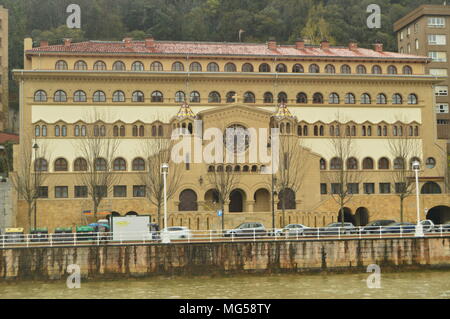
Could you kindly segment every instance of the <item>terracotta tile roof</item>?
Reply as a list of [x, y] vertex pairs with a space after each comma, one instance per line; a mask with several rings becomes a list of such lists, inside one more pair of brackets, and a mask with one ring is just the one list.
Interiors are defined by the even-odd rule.
[[73, 43], [69, 45], [53, 45], [41, 47], [37, 47], [27, 51], [28, 54], [39, 53], [56, 53], [105, 54], [109, 53], [118, 54], [167, 54], [180, 55], [189, 54], [193, 55], [264, 56], [308, 57], [328, 57], [386, 59], [428, 59], [424, 56], [418, 56], [385, 51], [379, 52], [370, 49], [362, 48], [358, 48], [351, 50], [347, 47], [332, 47], [325, 49], [315, 46], [307, 46], [303, 49], [298, 49], [293, 45], [277, 45], [275, 49], [269, 49], [267, 44], [245, 43], [194, 42], [176, 41], [154, 41], [153, 47], [146, 47], [145, 41], [132, 41], [128, 44], [122, 41], [89, 41], [85, 42]]
[[10, 141], [14, 143], [19, 143], [19, 135], [15, 134], [5, 133], [0, 132], [0, 144], [2, 144], [6, 142]]

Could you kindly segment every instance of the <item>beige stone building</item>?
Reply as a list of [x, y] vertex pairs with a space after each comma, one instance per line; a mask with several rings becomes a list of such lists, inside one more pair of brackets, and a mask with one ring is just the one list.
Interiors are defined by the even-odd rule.
[[8, 10], [0, 6], [0, 71], [1, 69], [0, 77], [1, 75], [0, 81], [1, 85], [0, 96], [0, 132], [6, 128], [8, 121], [8, 76], [9, 78], [8, 71]]
[[[103, 189], [105, 196], [98, 210], [123, 214], [131, 211], [156, 217], [156, 207], [146, 199], [147, 188], [140, 177], [148, 172], [151, 164], [143, 152], [147, 142], [169, 139], [175, 128], [186, 128], [187, 141], [204, 138], [200, 143], [204, 147], [208, 146], [207, 129], [244, 128], [257, 130], [256, 136], [240, 136], [245, 140], [244, 159], [239, 163], [219, 165], [196, 161], [193, 148], [188, 161], [182, 164], [180, 184], [168, 203], [169, 225], [183, 225], [195, 229], [220, 229], [221, 218], [217, 216], [217, 197], [211, 176], [222, 169], [237, 178], [226, 200], [224, 215], [225, 227], [234, 227], [242, 221], [261, 221], [268, 227], [272, 227], [272, 175], [268, 163], [251, 157], [252, 142], [262, 140], [266, 133], [258, 129], [279, 128], [281, 135], [301, 149], [302, 155], [288, 161], [283, 153], [279, 161], [292, 168], [296, 159], [302, 164], [291, 176], [301, 170], [301, 180], [296, 187], [285, 187], [285, 197], [280, 197], [281, 189], [276, 189], [281, 177], [275, 182], [275, 226], [293, 222], [317, 227], [338, 220], [339, 206], [331, 195], [339, 192], [340, 183], [332, 179], [341, 170], [356, 177], [343, 187], [352, 193], [351, 200], [345, 203], [345, 219], [362, 226], [372, 219], [400, 219], [399, 198], [396, 194], [401, 187], [392, 177], [403, 167], [409, 168], [412, 160], [420, 160], [421, 219], [431, 218], [437, 222], [450, 220], [450, 202], [446, 186], [446, 158], [441, 151], [446, 142], [437, 139], [434, 86], [444, 78], [427, 74], [429, 57], [383, 51], [383, 45], [377, 42], [374, 49], [359, 48], [355, 42], [343, 47], [332, 47], [324, 40], [320, 46], [308, 46], [300, 39], [293, 45], [280, 45], [272, 40], [263, 44], [157, 41], [150, 37], [144, 41], [95, 41], [72, 43], [68, 38], [63, 45], [49, 45], [45, 42], [33, 48], [31, 39], [25, 39], [24, 69], [12, 71], [20, 86], [20, 116], [21, 144], [15, 150], [16, 175], [24, 161], [22, 147], [35, 143], [47, 148], [46, 158], [38, 158], [37, 167], [47, 178], [41, 188], [37, 206], [38, 226], [71, 226], [84, 223], [82, 212], [94, 208], [81, 177], [89, 171], [81, 146], [83, 141], [101, 138], [119, 142], [113, 158], [98, 162], [100, 171], [110, 168], [118, 179], [113, 186]], [[401, 164], [390, 150], [389, 143], [407, 139], [415, 149]], [[351, 155], [340, 159], [332, 147], [345, 136], [353, 144]], [[404, 204], [404, 220], [415, 221], [415, 196], [408, 196]], [[26, 203], [18, 199], [16, 224], [25, 226], [27, 222]], [[271, 144], [258, 145], [258, 151], [271, 155]], [[193, 120], [202, 120], [200, 129]], [[26, 145], [25, 136], [32, 140]]]

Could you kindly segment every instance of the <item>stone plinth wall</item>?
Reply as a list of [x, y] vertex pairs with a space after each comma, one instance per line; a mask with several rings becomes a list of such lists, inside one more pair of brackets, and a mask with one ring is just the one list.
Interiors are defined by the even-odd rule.
[[213, 243], [125, 245], [62, 247], [0, 249], [0, 280], [15, 279], [53, 280], [67, 278], [67, 265], [76, 264], [80, 266], [82, 277], [90, 279], [134, 277], [157, 275], [202, 275], [261, 272], [271, 273], [277, 272], [336, 271], [363, 271], [370, 264], [378, 264], [382, 269], [435, 268], [450, 268], [450, 237], [430, 237], [418, 239], [413, 238], [395, 239], [335, 240], [269, 241]]

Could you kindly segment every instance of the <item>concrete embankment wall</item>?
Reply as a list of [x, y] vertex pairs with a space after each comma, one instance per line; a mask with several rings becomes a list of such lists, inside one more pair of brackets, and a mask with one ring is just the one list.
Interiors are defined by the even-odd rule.
[[49, 280], [67, 278], [67, 265], [76, 264], [80, 266], [82, 277], [91, 279], [133, 277], [159, 275], [205, 275], [260, 272], [272, 273], [278, 272], [345, 271], [364, 271], [368, 264], [379, 264], [383, 269], [450, 268], [450, 237], [436, 238], [426, 238], [345, 240], [277, 241], [210, 243], [133, 245], [58, 247], [10, 248], [0, 249], [0, 280], [19, 279]]

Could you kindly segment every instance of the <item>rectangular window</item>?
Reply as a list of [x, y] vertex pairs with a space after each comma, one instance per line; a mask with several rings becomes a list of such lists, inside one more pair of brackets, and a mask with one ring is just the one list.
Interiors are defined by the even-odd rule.
[[416, 34], [419, 30], [419, 23], [415, 23], [414, 26], [414, 31]]
[[38, 198], [48, 198], [48, 186], [39, 186], [38, 191]]
[[327, 194], [327, 184], [325, 183], [321, 183], [320, 186], [320, 191], [322, 195]]
[[97, 197], [103, 197], [101, 198], [107, 197], [108, 189], [107, 191], [107, 186], [103, 185], [104, 186], [95, 186], [95, 190]]
[[430, 69], [430, 75], [437, 76], [447, 76], [447, 69]]
[[340, 183], [332, 183], [331, 186], [331, 190], [332, 194], [340, 194], [342, 191], [342, 187]]
[[127, 195], [127, 187], [124, 185], [115, 185], [113, 189], [113, 196], [116, 197], [126, 197]]
[[436, 105], [436, 113], [449, 113], [449, 104], [447, 103], [440, 103]]
[[428, 37], [428, 44], [431, 45], [446, 45], [446, 35], [441, 35], [429, 34]]
[[406, 184], [404, 183], [395, 183], [395, 192], [398, 194], [406, 193]]
[[444, 28], [445, 26], [445, 18], [441, 17], [429, 17], [428, 20], [428, 27], [437, 28]]
[[404, 38], [404, 34], [402, 30], [400, 33], [400, 40], [403, 40]]
[[430, 51], [429, 53], [428, 51], [428, 55], [432, 60], [434, 62], [447, 62], [447, 53], [445, 52]]
[[450, 124], [450, 121], [446, 119], [437, 119], [437, 124], [440, 125], [446, 125]]
[[75, 186], [74, 191], [75, 198], [87, 198], [88, 196], [87, 186]]
[[359, 194], [359, 184], [357, 183], [349, 183], [348, 186], [348, 190], [349, 194]]
[[374, 192], [374, 183], [364, 183], [364, 193], [367, 194], [373, 194]]
[[145, 185], [134, 185], [133, 188], [133, 197], [145, 197]]
[[391, 184], [389, 183], [380, 183], [379, 185], [379, 189], [381, 194], [387, 194], [391, 193], [390, 186], [391, 188]]
[[435, 86], [435, 95], [438, 96], [448, 96], [448, 86]]
[[68, 196], [68, 186], [55, 186], [55, 198], [67, 198]]

